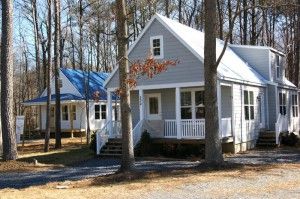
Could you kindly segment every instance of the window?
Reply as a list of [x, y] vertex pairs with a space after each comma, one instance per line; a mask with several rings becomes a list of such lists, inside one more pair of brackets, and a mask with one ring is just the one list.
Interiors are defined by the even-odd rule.
[[279, 93], [279, 102], [280, 114], [282, 115], [286, 115], [286, 94], [284, 93]]
[[203, 119], [205, 116], [204, 96], [204, 91], [194, 90], [190, 91], [182, 91], [181, 94], [181, 118], [184, 119]]
[[76, 105], [72, 105], [71, 108], [71, 110], [72, 120], [76, 120]]
[[188, 92], [181, 92], [181, 118], [184, 119], [192, 119], [192, 94], [189, 90]]
[[100, 105], [98, 104], [96, 104], [94, 108], [95, 108], [95, 120], [99, 120], [100, 118]]
[[163, 36], [154, 36], [156, 37], [151, 37], [150, 40], [151, 52], [154, 58], [161, 59], [163, 59], [164, 55], [163, 54]]
[[63, 84], [63, 82], [61, 78], [59, 80], [59, 88], [62, 88]]
[[106, 105], [101, 105], [101, 119], [106, 119]]
[[205, 118], [205, 113], [204, 98], [204, 91], [196, 91], [195, 94], [195, 98], [196, 114], [196, 119], [200, 119]]
[[280, 77], [280, 56], [278, 55], [276, 55], [276, 76], [278, 80]]
[[293, 94], [292, 97], [292, 113], [293, 117], [298, 117], [298, 98], [297, 94]]
[[244, 108], [245, 116], [245, 120], [254, 120], [254, 96], [253, 91], [244, 90]]
[[66, 121], [69, 120], [68, 106], [67, 105], [63, 105], [62, 108], [62, 120]]

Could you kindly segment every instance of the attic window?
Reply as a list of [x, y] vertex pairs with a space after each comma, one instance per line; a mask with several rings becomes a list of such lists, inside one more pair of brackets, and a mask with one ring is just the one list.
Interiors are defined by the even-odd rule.
[[154, 58], [158, 59], [162, 59], [164, 58], [163, 45], [163, 36], [154, 36], [150, 38], [150, 40], [151, 52]]

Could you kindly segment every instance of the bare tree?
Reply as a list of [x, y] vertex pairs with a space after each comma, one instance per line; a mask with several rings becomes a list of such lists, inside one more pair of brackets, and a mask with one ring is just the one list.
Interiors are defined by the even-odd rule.
[[4, 160], [15, 160], [17, 157], [17, 147], [15, 133], [14, 129], [13, 106], [13, 0], [1, 0], [2, 10], [2, 26], [1, 49], [1, 117], [2, 129], [3, 151], [3, 156]]
[[51, 92], [50, 81], [51, 77], [52, 61], [51, 45], [52, 39], [52, 30], [51, 26], [52, 22], [52, 0], [47, 0], [48, 2], [48, 29], [47, 33], [48, 37], [48, 45], [47, 49], [48, 59], [47, 66], [48, 64], [47, 71], [47, 97], [46, 116], [46, 123], [45, 142], [44, 151], [47, 152], [49, 151], [50, 131], [51, 131], [50, 126], [50, 112], [51, 96]]
[[217, 165], [221, 164], [223, 162], [222, 149], [221, 142], [219, 136], [219, 124], [217, 96], [218, 79], [217, 74], [217, 69], [218, 65], [216, 62], [216, 26], [217, 20], [216, 12], [217, 0], [205, 0], [205, 34], [204, 57], [205, 85], [205, 106], [208, 110], [205, 115], [205, 150], [205, 159], [208, 164]]
[[55, 147], [56, 149], [61, 148], [61, 111], [60, 90], [60, 65], [61, 58], [60, 60], [61, 46], [61, 28], [60, 17], [61, 19], [60, 11], [61, 13], [60, 4], [60, 0], [54, 0], [54, 9], [55, 15], [54, 22], [55, 26], [54, 37], [54, 55], [55, 75], [55, 94], [56, 98], [55, 109], [55, 121], [56, 119], [55, 126]]
[[127, 26], [127, 20], [126, 7], [125, 0], [116, 0], [116, 11], [117, 33], [118, 54], [119, 70], [119, 80], [120, 84], [119, 87], [122, 92], [120, 96], [121, 118], [122, 142], [122, 161], [120, 170], [124, 172], [126, 171], [130, 171], [134, 169], [134, 152], [133, 147], [132, 126], [132, 122], [130, 104], [130, 94], [128, 85], [126, 81], [129, 68], [128, 58], [127, 51], [128, 35]]

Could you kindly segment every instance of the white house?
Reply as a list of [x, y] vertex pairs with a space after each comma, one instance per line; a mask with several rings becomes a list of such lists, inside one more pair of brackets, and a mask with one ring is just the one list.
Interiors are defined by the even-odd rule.
[[[90, 73], [79, 70], [69, 69], [64, 68], [60, 70], [60, 81], [61, 103], [61, 124], [62, 132], [70, 132], [73, 136], [73, 133], [85, 132], [87, 127], [86, 114], [86, 93], [88, 93], [89, 105], [90, 129], [93, 131], [99, 129], [101, 129], [106, 122], [107, 118], [107, 99], [112, 105], [110, 106], [115, 107], [117, 98], [113, 93], [107, 94], [103, 86], [104, 81], [106, 80], [109, 74], [101, 72], [90, 72]], [[25, 106], [37, 106], [40, 111], [39, 122], [39, 126], [38, 130], [45, 131], [46, 127], [46, 112], [47, 92], [45, 88], [43, 93], [37, 98], [22, 103]], [[51, 116], [50, 120], [51, 132], [55, 132], [55, 87], [54, 76], [51, 81], [51, 110], [50, 114]], [[88, 87], [84, 86], [88, 83]]]
[[[169, 140], [205, 140], [205, 112], [204, 97], [204, 33], [157, 14], [156, 14], [146, 26], [136, 41], [131, 45], [128, 54], [130, 60], [144, 60], [150, 49], [154, 57], [159, 60], [170, 59], [177, 59], [181, 62], [174, 67], [170, 67], [167, 71], [156, 76], [152, 79], [143, 78], [139, 79], [137, 86], [131, 93], [131, 104], [133, 123], [134, 145], [138, 142], [142, 131], [146, 128], [153, 138]], [[260, 132], [275, 133], [277, 139], [280, 131], [299, 131], [298, 88], [284, 77], [284, 54], [272, 48], [268, 47], [229, 45], [218, 68], [218, 101], [220, 128], [220, 138], [234, 152], [243, 151], [255, 146]], [[109, 95], [119, 86], [117, 67], [105, 83]], [[223, 41], [217, 39], [216, 49], [219, 56], [223, 48]], [[98, 153], [104, 144], [99, 142]], [[111, 133], [110, 137], [114, 137], [111, 128], [107, 128]]]

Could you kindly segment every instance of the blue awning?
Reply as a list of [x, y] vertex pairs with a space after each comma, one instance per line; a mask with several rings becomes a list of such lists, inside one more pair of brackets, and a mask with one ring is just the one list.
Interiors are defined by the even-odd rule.
[[[37, 105], [42, 105], [47, 103], [47, 96], [43, 96], [45, 97], [41, 97], [29, 100], [22, 103], [22, 104], [26, 106]], [[78, 101], [85, 100], [84, 98], [71, 94], [67, 93], [69, 94], [62, 94], [60, 95], [60, 99], [62, 102], [65, 101]], [[51, 96], [51, 102], [54, 102], [56, 99], [56, 95], [54, 94], [52, 95]]]

